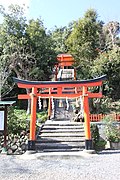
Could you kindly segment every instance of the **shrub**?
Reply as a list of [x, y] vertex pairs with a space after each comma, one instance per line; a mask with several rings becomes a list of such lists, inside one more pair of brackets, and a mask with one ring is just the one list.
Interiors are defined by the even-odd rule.
[[96, 124], [92, 124], [91, 127], [91, 132], [93, 143], [93, 147], [94, 149], [99, 151], [104, 149], [105, 147], [106, 141], [100, 137], [98, 126]]
[[99, 140], [99, 130], [96, 124], [92, 124], [91, 127], [91, 134], [93, 142], [94, 147], [95, 145]]
[[[13, 107], [9, 107], [8, 112], [8, 133], [11, 134], [19, 134], [23, 131], [25, 131], [29, 130], [30, 119], [30, 115], [27, 115], [25, 110], [20, 110]], [[47, 115], [46, 111], [42, 111], [42, 112], [37, 113], [37, 119], [39, 119], [39, 123], [37, 123], [37, 127], [38, 126], [42, 123], [44, 123], [47, 119]]]
[[24, 110], [17, 110], [13, 108], [15, 107], [9, 107], [8, 111], [8, 115], [7, 119], [8, 119], [7, 125], [8, 129], [8, 133], [10, 134], [14, 133], [12, 134], [20, 134], [24, 129], [26, 132], [27, 125], [28, 127], [28, 122], [26, 121], [27, 117], [24, 112]]
[[107, 116], [103, 119], [103, 123], [104, 121], [106, 125], [105, 131], [106, 135], [106, 139], [111, 142], [120, 142], [120, 130], [119, 126], [115, 123], [114, 122], [112, 116], [109, 115]]
[[42, 111], [42, 112], [37, 113], [37, 116], [38, 122], [43, 123], [47, 120], [48, 116], [46, 111]]

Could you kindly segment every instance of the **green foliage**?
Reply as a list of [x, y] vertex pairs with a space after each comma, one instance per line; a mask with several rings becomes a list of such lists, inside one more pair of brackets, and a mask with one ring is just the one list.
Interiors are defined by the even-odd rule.
[[103, 123], [104, 121], [106, 125], [105, 133], [106, 131], [106, 139], [111, 142], [120, 142], [120, 130], [119, 125], [115, 124], [112, 116], [109, 115], [107, 116], [103, 119]]
[[105, 149], [106, 141], [104, 140], [98, 140], [100, 141], [96, 142], [95, 149], [98, 151]]
[[[52, 39], [50, 35], [46, 33], [46, 29], [44, 28], [43, 23], [41, 19], [26, 21], [26, 18], [24, 14], [24, 7], [21, 7], [17, 5], [11, 5], [8, 10], [7, 13], [4, 8], [0, 7], [0, 12], [3, 16], [3, 22], [0, 26], [0, 67], [1, 72], [0, 77], [0, 92], [2, 87], [4, 87], [4, 81], [7, 81], [11, 74], [12, 73], [14, 72], [14, 76], [17, 76], [18, 78], [32, 80], [47, 80], [49, 79], [52, 72], [52, 70], [56, 61], [56, 54], [52, 44]], [[8, 83], [5, 84], [8, 85]], [[12, 84], [11, 87], [13, 87]], [[6, 89], [5, 87], [4, 90]]]
[[90, 70], [90, 66], [91, 66], [93, 61], [96, 57], [98, 53], [97, 49], [96, 49], [99, 45], [99, 37], [102, 26], [102, 23], [97, 20], [97, 12], [91, 9], [87, 11], [82, 19], [79, 19], [75, 24], [74, 22], [74, 27], [71, 33], [66, 41], [66, 43], [68, 47], [69, 52], [73, 55], [76, 61], [76, 65], [79, 66], [79, 71], [80, 69], [79, 76], [81, 78], [86, 78], [90, 77], [90, 73], [89, 75]]
[[[1, 7], [0, 12], [3, 16], [3, 22], [0, 26], [0, 68], [2, 73], [0, 74], [1, 78], [0, 79], [2, 91], [2, 95], [6, 93], [3, 92], [8, 90], [8, 92], [13, 89], [14, 85], [11, 79], [11, 75], [13, 75], [15, 72], [20, 78], [21, 72], [21, 70], [23, 70], [25, 75], [28, 69], [27, 65], [28, 57], [26, 60], [26, 58], [28, 54], [26, 51], [26, 40], [24, 36], [24, 32], [26, 27], [26, 20], [24, 16], [23, 17], [24, 11], [25, 10], [21, 7], [17, 5], [13, 6], [12, 4], [9, 8], [9, 9], [7, 12], [3, 9]], [[29, 64], [29, 67], [31, 67], [31, 64]], [[22, 61], [23, 63], [24, 61], [24, 67], [23, 65]]]
[[73, 25], [69, 25], [69, 27], [64, 26], [66, 27], [61, 27], [59, 28], [55, 27], [55, 28], [51, 33], [52, 38], [53, 40], [54, 48], [57, 54], [63, 53], [67, 53], [67, 48], [66, 41], [71, 31], [71, 26]]
[[[27, 131], [29, 130], [30, 122], [30, 115], [27, 115], [25, 110], [21, 110], [13, 107], [9, 107], [8, 112], [8, 134], [19, 134], [23, 131]], [[42, 111], [42, 112], [37, 113], [37, 122], [39, 122], [35, 124], [39, 126], [42, 122], [43, 124], [47, 119], [47, 113], [46, 111]]]
[[[116, 48], [118, 49], [114, 49], [106, 53], [99, 54], [101, 55], [94, 61], [94, 65], [92, 69], [92, 74], [95, 76], [99, 76], [105, 74], [107, 75], [107, 81], [106, 83], [107, 89], [105, 89], [105, 95], [107, 95], [113, 98], [114, 99], [120, 99], [120, 92], [119, 94], [120, 90], [120, 48]], [[104, 94], [104, 91], [103, 92]]]
[[42, 112], [37, 113], [37, 116], [38, 122], [43, 123], [47, 120], [48, 116], [48, 115], [46, 111], [42, 111]]
[[42, 22], [41, 19], [33, 20], [34, 19], [30, 20], [26, 29], [26, 37], [28, 41], [30, 49], [31, 50], [33, 51], [35, 55], [36, 63], [34, 68], [30, 73], [30, 74], [32, 77], [32, 79], [43, 80], [48, 80], [52, 72], [52, 70], [56, 61], [56, 54], [53, 47], [53, 42], [51, 36], [48, 34], [46, 32]]
[[8, 114], [8, 126], [7, 124], [8, 128], [8, 134], [19, 134], [24, 130], [25, 132], [28, 127], [28, 123], [26, 119], [27, 119], [27, 115], [26, 117], [25, 112], [24, 110], [18, 110], [13, 108], [15, 107], [9, 107]]
[[[28, 23], [24, 13], [24, 7], [10, 5], [8, 12], [0, 5], [0, 12], [3, 17], [3, 22], [0, 26], [0, 94], [13, 89], [14, 85], [11, 79], [11, 76], [17, 76], [18, 78], [32, 80], [49, 80], [53, 70], [54, 65], [56, 61], [56, 57], [58, 53], [67, 53], [71, 54], [75, 58], [76, 62], [77, 75], [79, 79], [86, 79], [96, 77], [105, 74], [107, 75], [107, 80], [103, 86], [103, 94], [108, 97], [112, 98], [112, 100], [116, 100], [120, 99], [120, 48], [119, 44], [120, 38], [119, 39], [120, 28], [119, 23], [112, 21], [105, 25], [104, 26], [103, 22], [98, 20], [98, 16], [97, 12], [93, 9], [89, 9], [84, 15], [84, 17], [72, 22], [68, 26], [57, 28], [57, 27], [51, 32], [46, 32], [46, 28], [44, 27], [43, 22], [40, 18], [35, 19], [37, 20], [31, 19]], [[97, 104], [96, 112], [105, 112], [107, 109], [108, 101], [101, 100], [101, 106], [98, 106], [98, 102], [93, 104], [94, 108]]]
[[112, 99], [107, 97], [108, 96], [101, 98], [97, 99], [99, 98], [95, 98], [90, 100], [90, 104], [91, 110], [90, 108], [91, 113], [96, 114], [105, 114], [110, 113], [112, 109], [111, 108]]
[[91, 127], [91, 133], [93, 142], [93, 146], [95, 150], [99, 151], [104, 149], [105, 147], [106, 141], [100, 137], [99, 132], [98, 126], [96, 124], [92, 124]]
[[92, 124], [91, 127], [91, 133], [94, 146], [99, 140], [99, 130], [96, 124]]

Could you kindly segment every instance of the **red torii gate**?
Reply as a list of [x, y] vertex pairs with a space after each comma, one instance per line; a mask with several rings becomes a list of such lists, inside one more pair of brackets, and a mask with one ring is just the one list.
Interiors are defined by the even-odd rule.
[[[92, 142], [90, 128], [90, 123], [89, 108], [89, 104], [88, 99], [91, 98], [101, 98], [102, 96], [102, 92], [97, 93], [93, 93], [89, 91], [89, 87], [90, 88], [98, 86], [102, 86], [102, 82], [106, 77], [104, 74], [103, 76], [93, 79], [88, 80], [74, 81], [34, 81], [22, 80], [17, 78], [13, 78], [14, 80], [14, 82], [16, 82], [19, 88], [27, 88], [31, 89], [31, 93], [28, 94], [18, 95], [18, 99], [31, 99], [31, 111], [30, 130], [30, 135], [28, 143], [28, 150], [35, 150], [35, 142], [36, 138], [35, 134], [36, 130], [36, 113], [37, 103], [37, 99], [40, 95], [40, 98], [47, 98], [49, 99], [48, 112], [48, 117], [50, 117], [51, 113], [51, 98], [55, 98], [57, 99], [62, 98], [66, 98], [66, 96], [71, 99], [72, 98], [76, 98], [81, 96], [81, 94], [83, 98], [83, 102], [85, 125], [85, 149], [87, 150], [92, 149]], [[66, 92], [69, 87], [72, 90], [68, 90], [68, 91], [67, 95]], [[47, 87], [47, 91], [46, 89]]]

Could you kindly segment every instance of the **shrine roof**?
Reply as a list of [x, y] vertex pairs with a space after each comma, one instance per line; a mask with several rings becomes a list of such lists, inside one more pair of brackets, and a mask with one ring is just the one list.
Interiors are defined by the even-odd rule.
[[104, 76], [97, 77], [93, 79], [82, 80], [78, 80], [74, 81], [75, 80], [69, 81], [34, 81], [24, 80], [13, 77], [14, 82], [21, 84], [25, 84], [28, 85], [26, 84], [31, 85], [60, 85], [67, 84], [65, 85], [69, 84], [73, 85], [82, 84], [92, 83], [99, 82], [106, 79], [106, 75], [102, 75]]
[[0, 101], [0, 106], [8, 105], [6, 106], [11, 105], [12, 105], [17, 101]]

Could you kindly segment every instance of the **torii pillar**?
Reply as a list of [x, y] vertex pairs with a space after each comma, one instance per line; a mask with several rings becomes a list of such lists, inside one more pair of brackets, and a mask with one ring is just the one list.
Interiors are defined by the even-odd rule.
[[35, 150], [35, 143], [36, 137], [35, 133], [36, 125], [36, 110], [37, 104], [36, 106], [37, 102], [37, 88], [33, 87], [32, 88], [32, 93], [30, 94], [31, 98], [31, 113], [30, 128], [30, 134], [28, 142], [28, 150]]
[[82, 90], [83, 96], [83, 101], [84, 115], [85, 127], [84, 125], [85, 129], [85, 148], [86, 150], [90, 150], [93, 149], [92, 138], [91, 138], [90, 123], [90, 119], [89, 112], [90, 114], [89, 107], [89, 101], [87, 89], [89, 89], [85, 86], [83, 86], [83, 92]]

